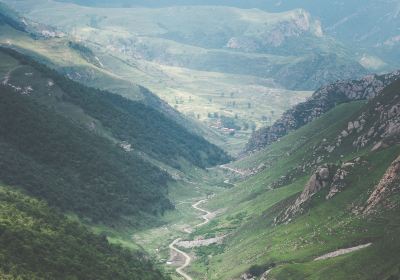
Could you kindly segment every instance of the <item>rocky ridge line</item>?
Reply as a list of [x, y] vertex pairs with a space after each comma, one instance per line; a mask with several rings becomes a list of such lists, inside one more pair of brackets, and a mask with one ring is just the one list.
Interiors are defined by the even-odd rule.
[[371, 99], [378, 95], [385, 88], [392, 83], [400, 78], [400, 70], [380, 76], [376, 75], [369, 75], [360, 80], [342, 81], [337, 82], [321, 88], [318, 90], [306, 101], [297, 105], [284, 113], [282, 117], [271, 126], [262, 128], [254, 132], [245, 149], [245, 153], [259, 150], [277, 141], [282, 137], [286, 135], [291, 131], [295, 130], [309, 123], [331, 109], [339, 104], [354, 101]]

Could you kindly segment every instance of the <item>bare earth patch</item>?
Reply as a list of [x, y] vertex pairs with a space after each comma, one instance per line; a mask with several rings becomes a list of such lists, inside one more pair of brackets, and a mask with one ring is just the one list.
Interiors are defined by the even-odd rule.
[[332, 258], [346, 254], [363, 249], [368, 247], [372, 245], [372, 243], [368, 243], [368, 244], [361, 245], [354, 247], [344, 249], [340, 249], [336, 251], [329, 253], [326, 254], [314, 259], [314, 261], [316, 261], [328, 259]]

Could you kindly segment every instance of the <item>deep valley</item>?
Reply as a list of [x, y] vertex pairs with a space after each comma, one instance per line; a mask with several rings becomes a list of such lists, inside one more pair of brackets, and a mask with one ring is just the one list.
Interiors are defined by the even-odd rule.
[[326, 280], [400, 280], [400, 80], [398, 43], [399, 5], [396, 1], [378, 0], [316, 3], [306, 0], [290, 1], [215, 1], [167, 0], [163, 1], [109, 0], [0, 0], [0, 280], [96, 280], [100, 279], [175, 280]]

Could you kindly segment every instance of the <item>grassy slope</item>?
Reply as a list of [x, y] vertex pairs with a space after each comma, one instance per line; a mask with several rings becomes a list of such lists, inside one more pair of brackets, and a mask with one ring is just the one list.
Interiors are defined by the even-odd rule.
[[[283, 209], [294, 200], [296, 194], [303, 190], [305, 183], [309, 177], [308, 173], [297, 176], [293, 182], [274, 190], [269, 189], [270, 184], [278, 179], [306, 159], [313, 158], [312, 146], [339, 134], [342, 129], [347, 126], [347, 122], [363, 107], [363, 103], [352, 103], [339, 106], [314, 122], [292, 133], [260, 153], [235, 163], [234, 166], [242, 168], [256, 167], [261, 163], [267, 163], [267, 169], [239, 184], [228, 192], [216, 197], [207, 206], [213, 209], [226, 208], [226, 213], [196, 233], [230, 233], [223, 251], [211, 246], [210, 250], [215, 254], [211, 259], [199, 261], [193, 266], [193, 275], [206, 272], [210, 279], [230, 279], [236, 277], [254, 265], [259, 265], [262, 272], [267, 270], [270, 265], [275, 264], [279, 266], [270, 274], [279, 279], [376, 279], [380, 275], [384, 280], [396, 271], [396, 266], [400, 262], [397, 252], [400, 243], [396, 235], [398, 231], [398, 218], [395, 212], [390, 212], [377, 218], [366, 220], [352, 214], [348, 209], [356, 202], [365, 201], [367, 193], [373, 188], [391, 162], [400, 152], [400, 148], [396, 146], [380, 152], [370, 153], [368, 149], [354, 153], [346, 144], [325, 161], [336, 162], [352, 158], [361, 154], [368, 164], [360, 167], [348, 179], [348, 189], [324, 203], [325, 192], [321, 192], [313, 201], [310, 212], [287, 225], [273, 226], [273, 218]], [[313, 258], [334, 250], [364, 243], [374, 241], [373, 246], [360, 252], [326, 261], [310, 262]]]

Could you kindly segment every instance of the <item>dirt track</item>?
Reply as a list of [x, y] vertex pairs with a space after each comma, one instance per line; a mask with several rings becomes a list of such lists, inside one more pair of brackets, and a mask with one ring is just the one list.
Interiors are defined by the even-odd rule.
[[[187, 280], [193, 280], [188, 274], [184, 272], [184, 269], [189, 266], [192, 260], [192, 258], [186, 253], [182, 251], [175, 247], [176, 244], [181, 241], [181, 238], [176, 238], [169, 246], [169, 248], [179, 254], [185, 258], [185, 260], [184, 264], [177, 268], [176, 272]], [[199, 227], [204, 225], [208, 223], [210, 221], [209, 217], [212, 213], [206, 210], [199, 207], [200, 204], [205, 203], [208, 199], [204, 199], [199, 201], [192, 205], [193, 208], [206, 214], [202, 215], [202, 219], [205, 220], [201, 223], [196, 225], [195, 227]]]

